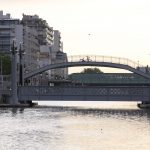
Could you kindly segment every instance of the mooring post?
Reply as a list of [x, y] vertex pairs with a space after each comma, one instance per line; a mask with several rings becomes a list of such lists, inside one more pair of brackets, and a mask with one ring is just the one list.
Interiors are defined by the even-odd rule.
[[12, 91], [11, 95], [12, 95], [10, 103], [13, 105], [19, 104], [18, 103], [18, 99], [17, 84], [17, 48], [15, 44], [15, 41], [13, 41], [13, 44], [11, 48], [12, 59], [11, 66], [11, 78], [12, 84], [11, 82], [12, 86]]

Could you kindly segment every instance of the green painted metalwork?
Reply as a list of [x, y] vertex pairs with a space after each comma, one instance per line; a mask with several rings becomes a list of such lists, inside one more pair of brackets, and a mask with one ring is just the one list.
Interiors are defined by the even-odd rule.
[[76, 73], [72, 74], [69, 77], [70, 80], [75, 83], [82, 83], [89, 84], [87, 83], [100, 84], [150, 84], [150, 80], [133, 73], [109, 73], [93, 74]]

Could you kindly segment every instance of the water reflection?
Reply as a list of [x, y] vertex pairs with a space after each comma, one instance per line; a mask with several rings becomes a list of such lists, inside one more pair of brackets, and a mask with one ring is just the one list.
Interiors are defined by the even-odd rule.
[[[53, 114], [52, 114], [48, 117], [58, 118], [64, 115], [65, 114], [60, 115], [61, 112], [69, 113], [69, 115], [77, 116], [78, 115], [86, 115], [96, 117], [100, 116], [107, 117], [118, 116], [119, 118], [119, 116], [124, 118], [129, 117], [135, 117], [139, 118], [146, 117], [148, 121], [149, 119], [150, 121], [150, 110], [148, 109], [116, 109], [110, 108], [112, 109], [96, 108], [89, 108], [75, 107], [53, 106], [37, 106], [39, 107], [29, 108], [10, 108], [1, 108], [0, 110], [0, 114], [12, 112], [12, 116], [16, 116], [18, 114], [24, 114], [24, 111], [27, 110], [33, 110], [35, 114], [36, 113], [49, 112], [55, 113]], [[57, 111], [60, 114], [58, 115], [57, 116]]]
[[12, 116], [16, 116], [18, 112], [22, 114], [23, 113], [25, 108], [19, 108], [13, 107], [15, 108], [11, 108]]
[[[114, 109], [110, 108], [112, 109], [96, 108], [84, 108], [78, 107], [74, 107], [54, 106], [52, 107], [48, 106], [50, 107], [46, 107], [44, 108], [48, 111], [55, 112], [64, 112], [69, 113], [74, 116], [79, 115], [92, 115], [93, 117], [100, 116], [106, 117], [119, 116], [124, 118], [129, 117], [136, 117], [140, 119], [140, 118], [145, 117], [149, 120], [150, 120], [150, 110], [148, 109], [137, 109], [139, 108], [135, 109]], [[39, 109], [44, 109], [43, 105], [42, 107], [37, 108]]]
[[[0, 125], [1, 130], [0, 131], [0, 147], [2, 150], [7, 149], [16, 150], [25, 149], [29, 149], [33, 150], [38, 149], [69, 150], [75, 149], [82, 150], [101, 149], [106, 150], [110, 149], [114, 150], [124, 150], [128, 149], [145, 150], [149, 150], [150, 146], [149, 137], [150, 139], [150, 111], [142, 109], [116, 109], [96, 108], [74, 107], [51, 107], [40, 106], [32, 108], [16, 108], [0, 109], [0, 121], [2, 122]], [[3, 149], [2, 145], [6, 145]]]

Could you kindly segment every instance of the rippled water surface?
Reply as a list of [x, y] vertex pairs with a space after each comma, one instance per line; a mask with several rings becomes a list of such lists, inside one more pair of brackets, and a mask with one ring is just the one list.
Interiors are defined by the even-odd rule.
[[62, 106], [58, 107], [47, 107], [19, 109], [4, 109], [0, 108], [0, 150], [101, 150], [150, 150], [150, 111], [146, 110], [141, 110], [137, 108], [128, 107], [124, 108], [117, 108], [109, 107], [111, 108], [97, 107], [67, 107]]

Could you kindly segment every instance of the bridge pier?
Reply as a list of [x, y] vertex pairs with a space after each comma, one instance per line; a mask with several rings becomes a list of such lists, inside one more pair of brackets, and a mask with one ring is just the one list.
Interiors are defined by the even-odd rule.
[[11, 83], [12, 81], [11, 85], [12, 83], [11, 94], [10, 104], [13, 105], [17, 105], [18, 103], [18, 94], [17, 90], [18, 92], [17, 87], [17, 75], [18, 77], [17, 72], [17, 47], [15, 45], [15, 41], [13, 41], [13, 44], [11, 50], [12, 55], [11, 70]]
[[142, 103], [136, 105], [140, 108], [143, 108], [150, 109], [150, 102], [140, 102]]

